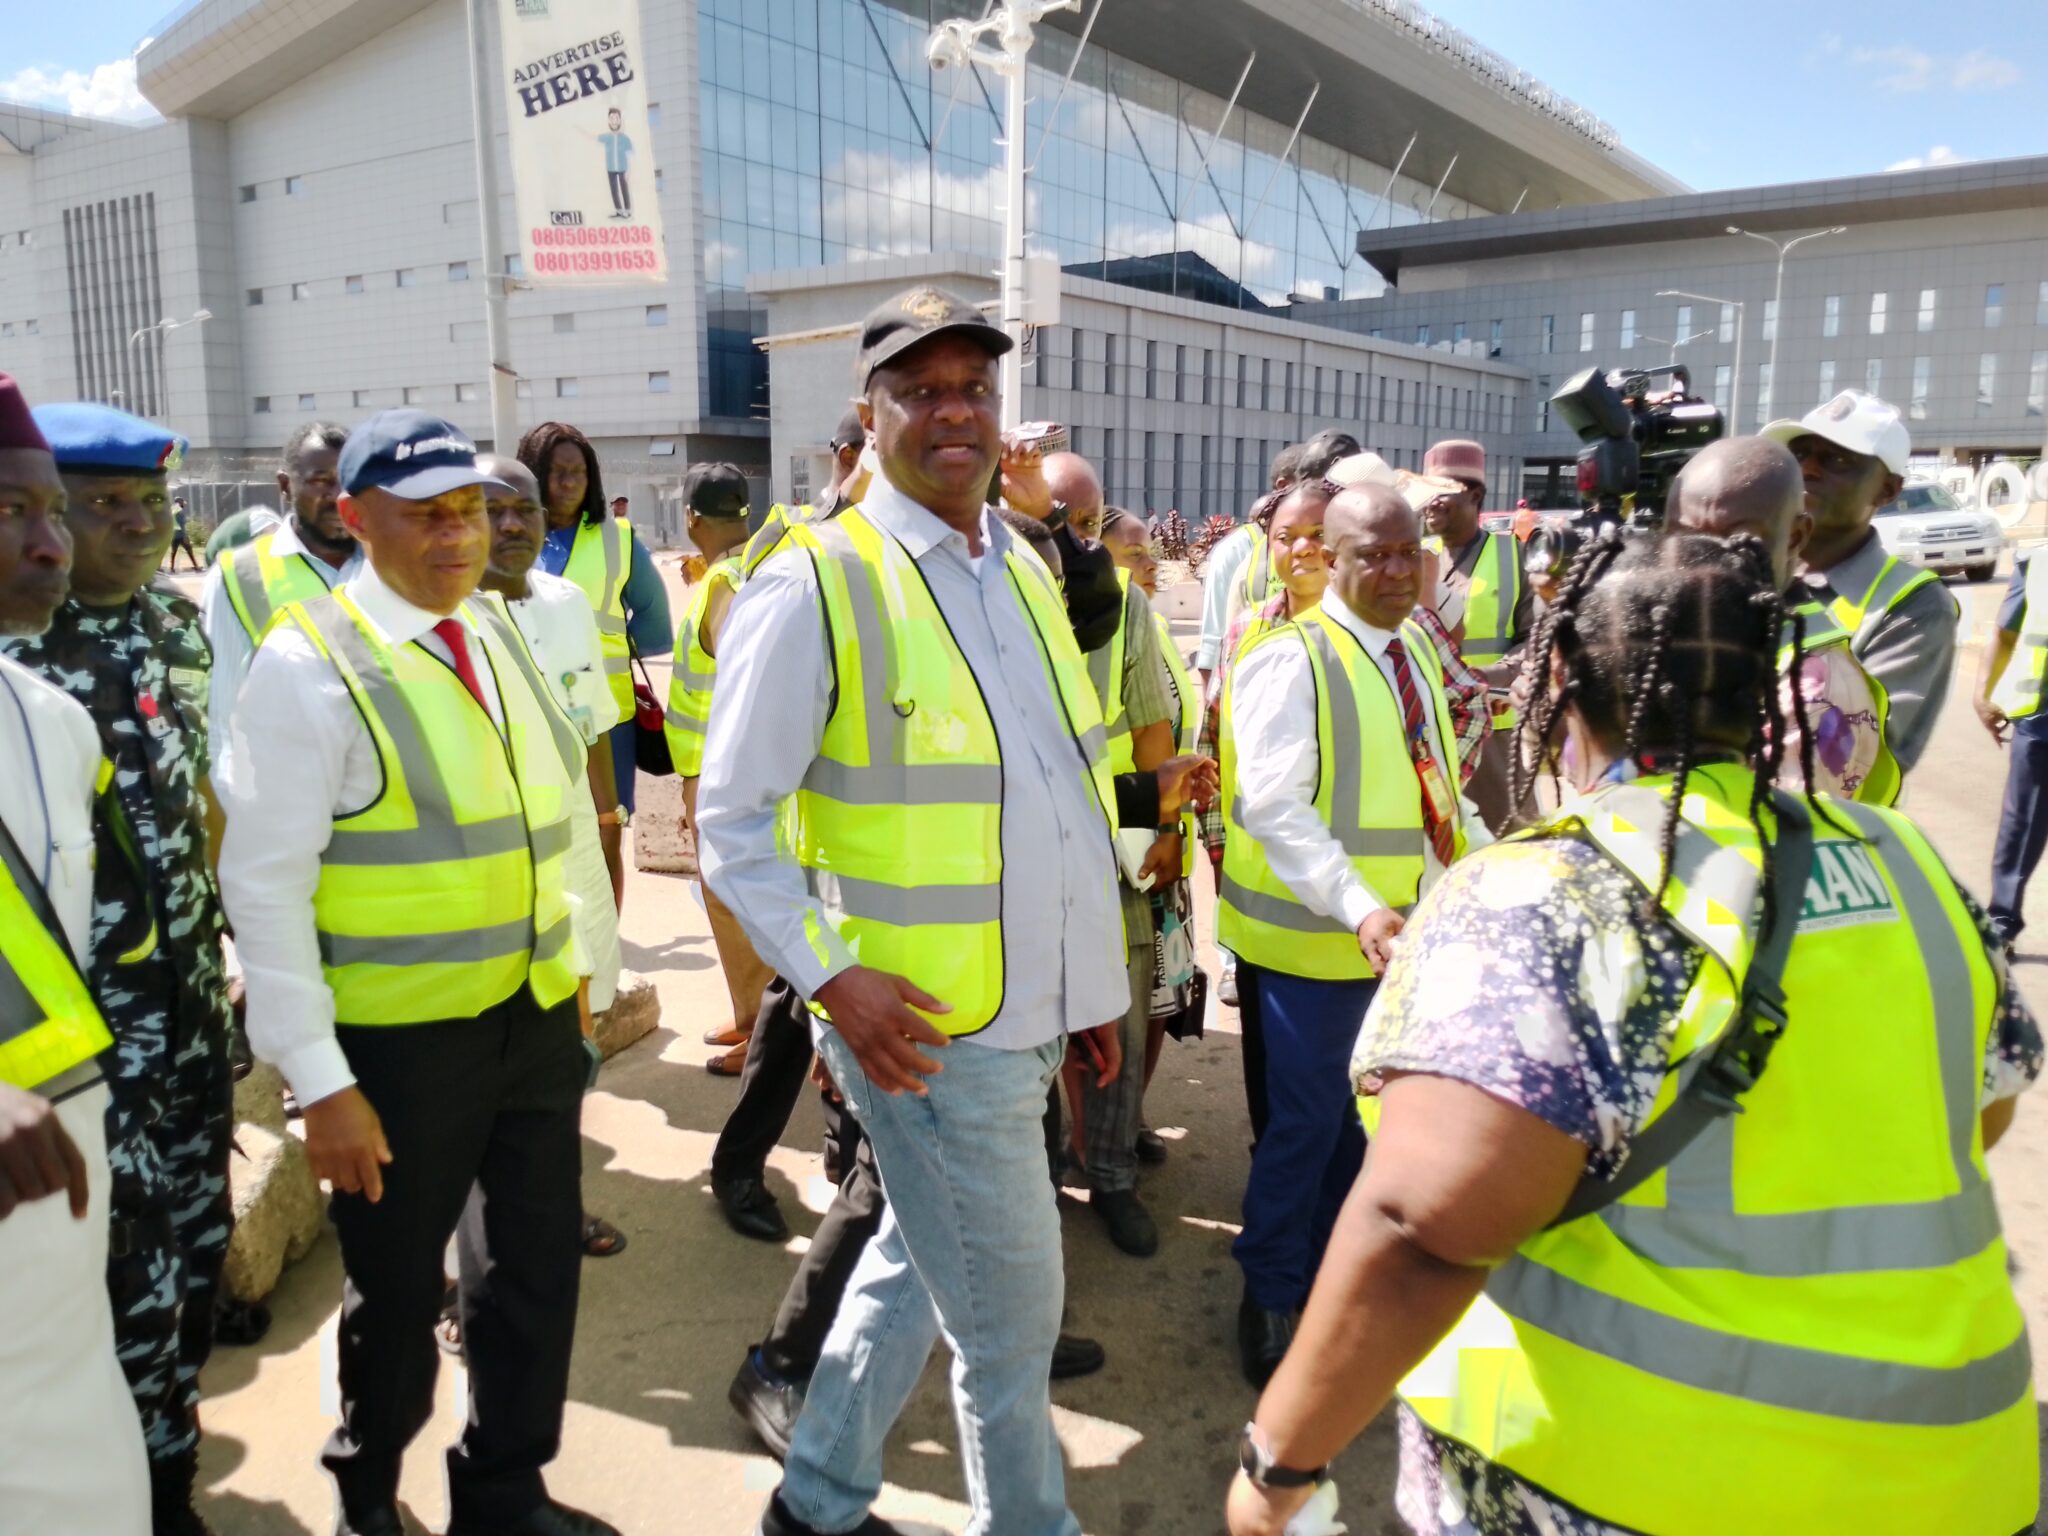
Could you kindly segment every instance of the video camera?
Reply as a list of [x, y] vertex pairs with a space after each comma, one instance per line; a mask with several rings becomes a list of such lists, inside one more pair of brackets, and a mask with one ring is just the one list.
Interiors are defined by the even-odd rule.
[[[1691, 393], [1689, 371], [1681, 364], [1647, 369], [1587, 370], [1567, 380], [1552, 398], [1552, 406], [1583, 443], [1577, 462], [1577, 485], [1586, 522], [1628, 521], [1651, 528], [1660, 524], [1672, 479], [1698, 451], [1724, 434], [1725, 424], [1718, 406]], [[1659, 391], [1654, 381], [1669, 377], [1670, 387]]]

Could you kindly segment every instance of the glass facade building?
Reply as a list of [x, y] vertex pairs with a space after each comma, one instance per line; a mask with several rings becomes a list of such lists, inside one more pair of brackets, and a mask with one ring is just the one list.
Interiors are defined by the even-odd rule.
[[[925, 44], [937, 22], [982, 13], [959, 0], [698, 0], [703, 215], [698, 227], [704, 284], [709, 415], [755, 417], [765, 411], [767, 363], [754, 342], [764, 323], [745, 286], [751, 273], [934, 252], [1001, 256], [1001, 81], [979, 69], [932, 71]], [[1227, 102], [1091, 43], [1076, 61], [1077, 39], [1041, 24], [1031, 57], [1028, 210], [1031, 250], [1081, 274], [1240, 309], [1380, 295], [1386, 284], [1356, 252], [1357, 231], [1485, 211], [1421, 184], [1314, 138], [1314, 114], [1289, 151], [1292, 126], [1238, 109], [1225, 120]]]

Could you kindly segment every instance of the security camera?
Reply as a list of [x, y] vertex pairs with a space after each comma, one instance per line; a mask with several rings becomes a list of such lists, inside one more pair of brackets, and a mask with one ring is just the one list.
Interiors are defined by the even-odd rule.
[[956, 22], [943, 23], [928, 40], [927, 57], [931, 69], [966, 68], [970, 57], [969, 43]]

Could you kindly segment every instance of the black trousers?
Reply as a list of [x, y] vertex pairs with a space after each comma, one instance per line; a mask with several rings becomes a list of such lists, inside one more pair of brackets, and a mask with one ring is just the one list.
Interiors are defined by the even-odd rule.
[[1255, 1148], [1264, 1134], [1269, 1117], [1266, 1069], [1266, 1047], [1257, 988], [1252, 984], [1250, 967], [1239, 960], [1238, 1009], [1241, 1031], [1241, 1063], [1247, 1109], [1252, 1131], [1252, 1143]]
[[457, 1237], [460, 1314], [471, 1386], [467, 1427], [447, 1458], [452, 1522], [485, 1529], [518, 1521], [546, 1499], [541, 1470], [558, 1451], [578, 1297], [581, 1211], [579, 1117], [585, 1069], [574, 1000], [543, 1011], [524, 988], [478, 1018], [399, 1027], [336, 1029], [359, 1087], [379, 1116], [392, 1153], [379, 1203], [337, 1191], [331, 1208], [346, 1271], [338, 1343], [341, 1420], [323, 1455], [347, 1510], [357, 1513], [395, 1501], [402, 1453], [429, 1417], [440, 1357], [433, 1334], [444, 1291], [443, 1258], [450, 1235]]
[[806, 1381], [815, 1368], [860, 1255], [878, 1230], [885, 1202], [870, 1143], [863, 1134], [844, 1179], [786, 1291], [771, 1330], [761, 1345], [763, 1360], [783, 1380]]
[[[764, 991], [742, 1072], [739, 1096], [715, 1144], [710, 1165], [713, 1179], [762, 1178], [769, 1153], [781, 1139], [808, 1080], [813, 1054], [809, 1012], [803, 999], [783, 977], [774, 976]], [[842, 1108], [825, 1095], [827, 1157], [842, 1170], [850, 1166], [847, 1153], [858, 1132]]]

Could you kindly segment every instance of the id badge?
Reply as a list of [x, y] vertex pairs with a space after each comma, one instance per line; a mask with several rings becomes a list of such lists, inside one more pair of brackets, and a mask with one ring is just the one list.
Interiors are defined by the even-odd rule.
[[1443, 824], [1455, 823], [1458, 808], [1457, 800], [1434, 757], [1419, 754], [1415, 763], [1417, 774], [1428, 806], [1437, 822]]

